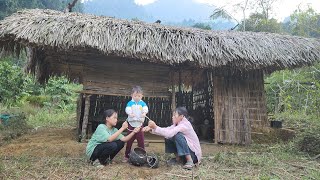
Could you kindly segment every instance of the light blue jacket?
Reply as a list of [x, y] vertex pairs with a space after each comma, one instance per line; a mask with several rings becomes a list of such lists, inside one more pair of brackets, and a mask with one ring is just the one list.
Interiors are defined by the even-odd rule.
[[[148, 107], [144, 101], [140, 100], [138, 103], [136, 102], [132, 99], [132, 100], [128, 102], [125, 110], [128, 115], [128, 123], [133, 127], [137, 127], [142, 126], [143, 123], [145, 119], [142, 115], [144, 113], [148, 113]], [[130, 117], [129, 116], [132, 113], [136, 116], [132, 118]]]

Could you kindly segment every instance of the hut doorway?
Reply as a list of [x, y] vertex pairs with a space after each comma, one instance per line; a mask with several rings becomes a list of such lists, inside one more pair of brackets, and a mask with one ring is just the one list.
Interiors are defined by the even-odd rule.
[[196, 133], [201, 141], [212, 142], [214, 141], [214, 107], [213, 109], [214, 104], [214, 100], [212, 95], [213, 93], [213, 80], [210, 72], [205, 70], [202, 71], [196, 75], [194, 70], [190, 70], [192, 71], [180, 73], [182, 71], [179, 71], [179, 86], [175, 88], [177, 92], [175, 93], [176, 105], [179, 106], [184, 106], [188, 111], [190, 116], [190, 120], [193, 126]]

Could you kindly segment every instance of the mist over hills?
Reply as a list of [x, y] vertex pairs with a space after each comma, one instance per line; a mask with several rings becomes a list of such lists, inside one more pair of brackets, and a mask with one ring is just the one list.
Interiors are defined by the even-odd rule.
[[210, 26], [213, 29], [229, 29], [235, 25], [233, 22], [222, 20], [218, 20], [214, 21], [209, 18], [215, 8], [216, 7], [205, 4], [199, 3], [192, 0], [159, 0], [152, 3], [144, 6], [138, 5], [132, 0], [90, 0], [84, 2], [84, 12], [91, 14], [109, 16], [117, 18], [132, 20], [133, 19], [138, 19], [147, 22], [154, 22], [160, 19], [162, 24], [172, 25], [179, 26], [192, 26], [198, 23], [203, 23]]

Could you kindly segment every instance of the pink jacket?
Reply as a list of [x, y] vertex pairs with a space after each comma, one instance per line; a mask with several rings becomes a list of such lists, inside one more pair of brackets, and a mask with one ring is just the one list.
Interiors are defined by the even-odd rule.
[[176, 125], [172, 125], [168, 127], [164, 128], [160, 127], [157, 126], [156, 128], [152, 130], [152, 133], [158, 135], [163, 136], [167, 139], [171, 138], [179, 132], [181, 132], [184, 136], [186, 139], [187, 143], [189, 147], [195, 154], [197, 156], [198, 162], [200, 162], [202, 157], [202, 153], [199, 140], [190, 122], [185, 118], [184, 118]]

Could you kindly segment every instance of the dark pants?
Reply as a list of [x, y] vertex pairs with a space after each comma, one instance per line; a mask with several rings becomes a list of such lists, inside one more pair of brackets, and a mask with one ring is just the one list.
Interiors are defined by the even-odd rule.
[[111, 142], [107, 142], [97, 145], [94, 150], [93, 153], [90, 158], [91, 161], [95, 161], [97, 158], [101, 164], [105, 165], [109, 162], [108, 161], [112, 160], [119, 151], [123, 148], [125, 143], [124, 142], [120, 140], [118, 140]]
[[[127, 143], [126, 147], [125, 156], [127, 158], [129, 158], [129, 154], [131, 150], [132, 146], [133, 143], [135, 139], [137, 139], [138, 147], [142, 148], [143, 150], [144, 148], [144, 132], [140, 131], [134, 135]], [[129, 124], [128, 125], [129, 132], [128, 134], [132, 133], [132, 132], [134, 128]]]
[[168, 153], [176, 153], [185, 163], [186, 161], [185, 155], [191, 155], [191, 157], [194, 163], [197, 163], [198, 161], [198, 160], [194, 152], [190, 149], [184, 136], [181, 132], [179, 132], [173, 137], [169, 139], [165, 139], [165, 152]]

